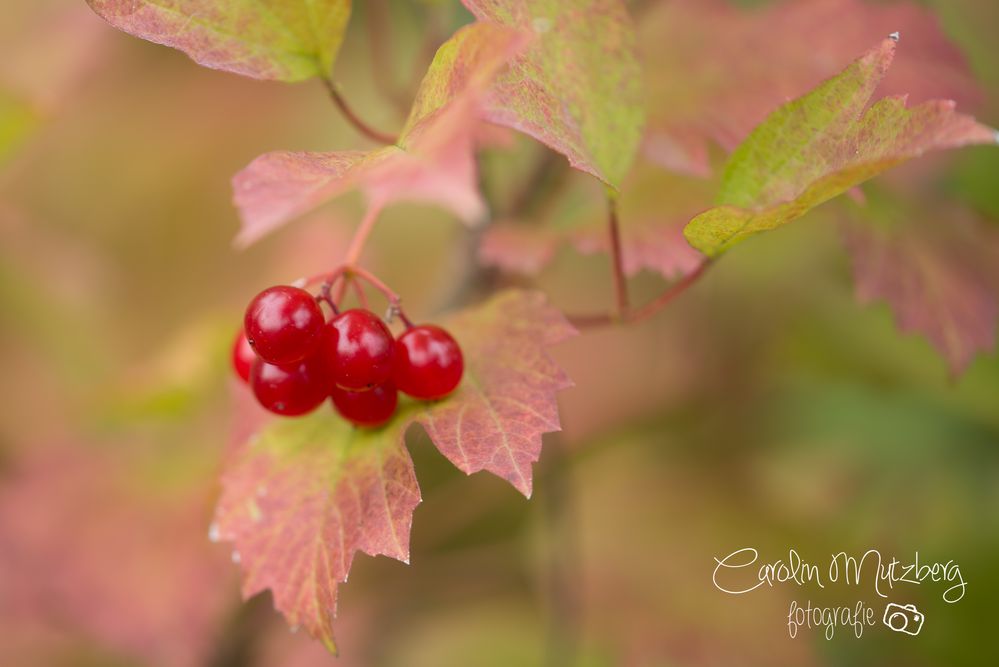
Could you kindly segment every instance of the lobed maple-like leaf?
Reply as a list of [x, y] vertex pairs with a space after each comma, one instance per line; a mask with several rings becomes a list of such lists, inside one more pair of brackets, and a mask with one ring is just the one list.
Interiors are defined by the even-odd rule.
[[852, 258], [857, 299], [863, 304], [882, 299], [888, 302], [900, 331], [924, 335], [945, 359], [953, 376], [965, 371], [977, 353], [990, 350], [994, 346], [999, 312], [999, 242], [985, 234], [985, 229], [958, 207], [934, 207], [906, 213], [905, 220], [892, 225], [877, 225], [865, 215], [858, 214], [845, 221], [843, 228], [844, 243]]
[[373, 555], [386, 555], [408, 562], [411, 516], [421, 498], [412, 463], [403, 443], [404, 423], [398, 421], [382, 430], [357, 430], [327, 408], [306, 418], [272, 421], [259, 435], [249, 440], [227, 465], [222, 478], [224, 491], [217, 508], [215, 529], [218, 539], [234, 542], [234, 557], [243, 567], [243, 593], [247, 597], [270, 588], [276, 606], [293, 626], [302, 626], [334, 652], [332, 620], [336, 612], [337, 584], [346, 580], [356, 550]]
[[478, 192], [473, 151], [478, 134], [481, 98], [491, 81], [525, 43], [526, 33], [493, 25], [479, 24], [464, 27], [439, 49], [419, 89], [409, 117], [396, 144], [372, 151], [310, 152], [272, 152], [259, 157], [233, 178], [234, 200], [243, 221], [236, 243], [246, 246], [291, 219], [356, 186], [365, 192], [373, 211], [398, 200], [438, 203], [469, 223], [480, 218], [484, 209]]
[[749, 9], [738, 8], [726, 0], [673, 0], [655, 3], [644, 11], [639, 26], [639, 43], [646, 64], [649, 120], [642, 146], [644, 155], [662, 168], [706, 177], [710, 172], [709, 145], [717, 144], [727, 151], [733, 150], [768, 114], [787, 101], [800, 96], [840, 70], [876, 40], [893, 31], [900, 31], [908, 47], [880, 87], [886, 95], [907, 93], [914, 103], [934, 98], [953, 99], [965, 106], [983, 98], [960, 51], [948, 40], [933, 12], [912, 2], [875, 3], [868, 0], [787, 0]]
[[537, 37], [494, 84], [486, 109], [490, 121], [522, 131], [567, 157], [573, 167], [592, 174], [617, 189], [632, 163], [639, 144], [644, 117], [642, 77], [635, 50], [636, 42], [633, 25], [623, 0], [462, 0], [478, 20], [532, 31]]
[[932, 100], [907, 109], [905, 97], [885, 97], [866, 109], [872, 94], [890, 66], [898, 39], [894, 35], [803, 97], [786, 104], [769, 116], [734, 152], [727, 165], [717, 199], [718, 206], [696, 216], [683, 232], [692, 246], [710, 256], [717, 255], [750, 235], [777, 228], [794, 220], [811, 209], [890, 168], [931, 150], [996, 142], [996, 132], [955, 111], [953, 101]]
[[201, 65], [260, 79], [292, 81], [329, 76], [341, 45], [351, 11], [351, 0], [227, 0], [223, 2], [208, 0], [86, 0], [92, 9], [114, 27], [138, 37], [181, 50]]
[[[223, 490], [212, 531], [213, 537], [232, 542], [244, 572], [243, 591], [246, 597], [270, 588], [276, 607], [293, 626], [302, 626], [334, 651], [332, 624], [336, 612], [337, 586], [346, 580], [356, 551], [408, 561], [410, 525], [421, 495], [404, 440], [407, 429], [415, 422], [422, 425], [438, 449], [466, 474], [485, 469], [507, 480], [525, 495], [531, 495], [532, 465], [539, 458], [543, 433], [560, 429], [555, 394], [571, 383], [546, 353], [546, 348], [574, 334], [574, 328], [536, 292], [509, 291], [442, 321], [463, 347], [466, 373], [457, 391], [444, 400], [428, 403], [403, 400], [395, 418], [382, 429], [356, 429], [326, 407], [304, 418], [273, 420], [230, 452], [222, 477]], [[255, 426], [258, 414], [249, 412], [244, 420]]]
[[541, 293], [512, 290], [500, 293], [483, 305], [450, 318], [446, 326], [458, 339], [466, 356], [466, 372], [459, 389], [446, 401], [427, 405], [416, 417], [438, 449], [458, 468], [468, 474], [484, 470], [504, 478], [527, 497], [532, 490], [531, 466], [540, 456], [543, 433], [560, 430], [555, 394], [573, 384], [548, 354], [546, 348], [575, 335], [575, 330], [557, 310], [547, 306]]

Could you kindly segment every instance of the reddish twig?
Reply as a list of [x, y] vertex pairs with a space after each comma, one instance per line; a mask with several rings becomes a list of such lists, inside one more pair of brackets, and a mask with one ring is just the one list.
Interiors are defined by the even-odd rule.
[[397, 137], [376, 130], [364, 122], [348, 105], [345, 99], [341, 96], [331, 78], [327, 77], [320, 78], [334, 103], [352, 126], [363, 135], [375, 142], [388, 145], [395, 144], [397, 140]]

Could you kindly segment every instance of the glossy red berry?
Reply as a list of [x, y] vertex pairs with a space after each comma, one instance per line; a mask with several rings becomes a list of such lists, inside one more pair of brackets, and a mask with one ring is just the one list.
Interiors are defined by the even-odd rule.
[[308, 413], [321, 404], [329, 394], [330, 382], [320, 361], [313, 356], [303, 361], [287, 366], [280, 366], [268, 363], [260, 359], [254, 362], [250, 377], [251, 388], [257, 400], [265, 409], [283, 416], [295, 416]]
[[324, 322], [323, 314], [314, 297], [305, 290], [290, 286], [275, 286], [264, 290], [250, 302], [245, 315], [244, 326], [248, 340], [259, 357], [272, 364], [285, 365], [299, 362], [311, 354], [318, 345]]
[[248, 383], [250, 380], [251, 367], [258, 357], [249, 343], [246, 337], [244, 329], [240, 329], [233, 343], [231, 353], [231, 357], [233, 368], [237, 375], [244, 381]]
[[335, 384], [342, 388], [357, 391], [372, 388], [383, 383], [391, 378], [394, 341], [391, 333], [382, 320], [368, 310], [352, 309], [339, 314], [327, 323], [321, 348], [324, 360]]
[[459, 345], [449, 333], [440, 327], [432, 325], [420, 325], [408, 329], [397, 339], [394, 366], [394, 377], [397, 388], [407, 394], [416, 398], [428, 400], [444, 397], [453, 391], [460, 382], [464, 367], [462, 354]]
[[356, 425], [370, 427], [379, 426], [387, 422], [395, 412], [398, 400], [397, 391], [394, 384], [391, 380], [367, 390], [361, 391], [352, 391], [335, 386], [331, 393], [331, 398], [334, 405], [341, 416]]

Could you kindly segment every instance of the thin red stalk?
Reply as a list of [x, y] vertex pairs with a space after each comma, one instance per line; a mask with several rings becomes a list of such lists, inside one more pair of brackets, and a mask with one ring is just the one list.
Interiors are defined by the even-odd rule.
[[367, 296], [359, 280], [350, 280], [353, 287], [360, 306], [366, 310], [370, 310]]
[[322, 81], [334, 103], [352, 126], [363, 135], [375, 142], [388, 145], [395, 144], [397, 140], [397, 137], [376, 130], [367, 124], [350, 108], [345, 99], [341, 96], [331, 78], [323, 76]]

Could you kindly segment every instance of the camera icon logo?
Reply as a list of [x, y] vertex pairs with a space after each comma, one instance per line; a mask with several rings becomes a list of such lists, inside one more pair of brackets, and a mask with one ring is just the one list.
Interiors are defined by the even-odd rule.
[[884, 624], [890, 629], [894, 631], [908, 634], [913, 636], [918, 635], [922, 627], [924, 619], [924, 616], [913, 604], [901, 605], [893, 603], [889, 603], [886, 607], [883, 620]]

